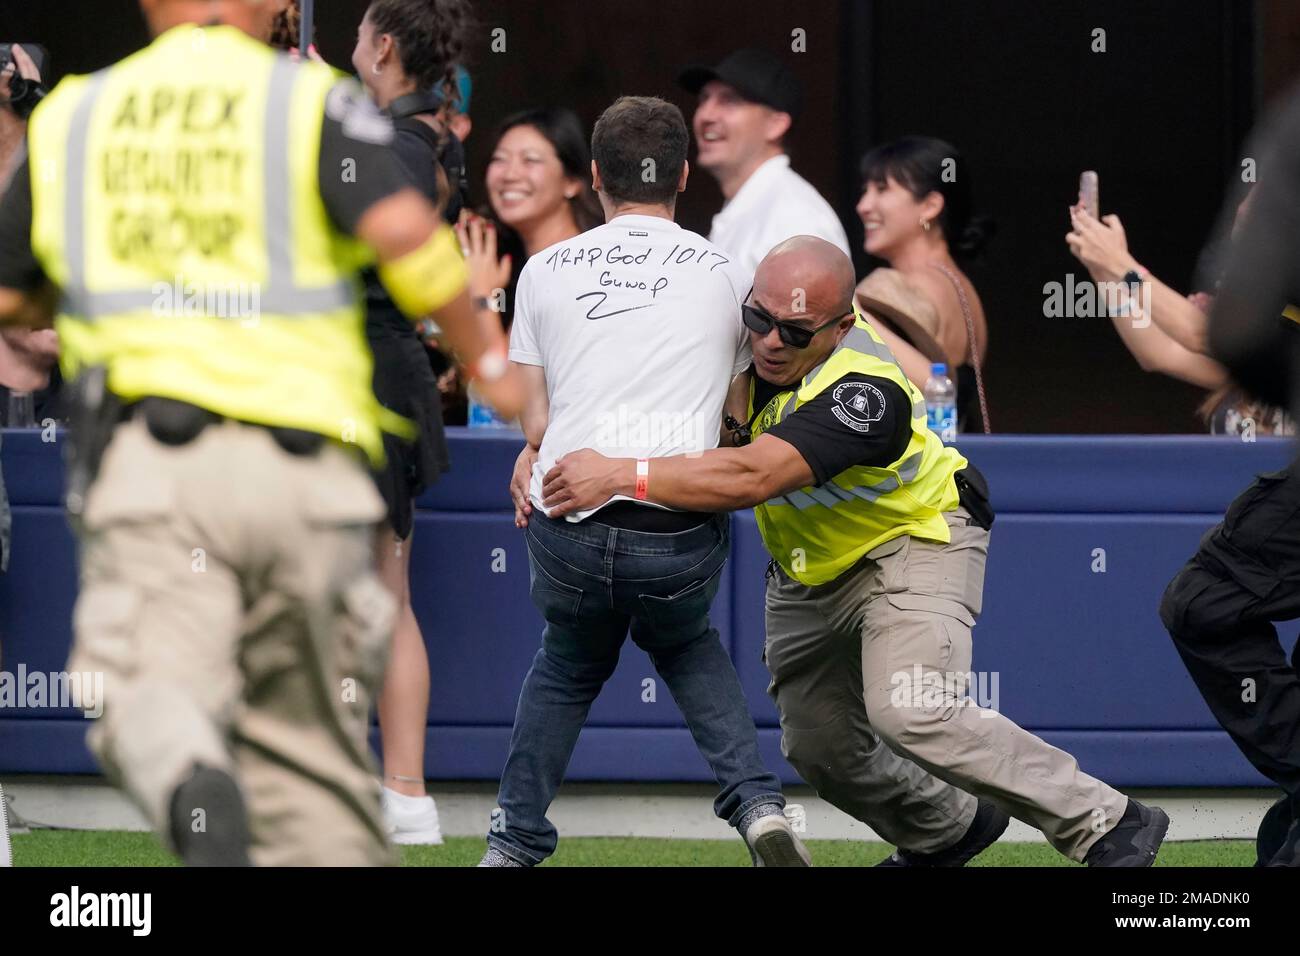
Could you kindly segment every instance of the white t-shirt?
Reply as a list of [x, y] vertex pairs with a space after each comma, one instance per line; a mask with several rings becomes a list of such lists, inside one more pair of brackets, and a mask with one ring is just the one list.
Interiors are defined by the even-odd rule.
[[834, 243], [851, 259], [847, 238], [841, 223], [831, 207], [814, 187], [790, 168], [789, 156], [782, 154], [771, 158], [758, 167], [712, 221], [709, 241], [733, 254], [751, 278], [765, 255], [778, 243], [797, 235], [813, 235]]
[[[717, 446], [725, 396], [732, 378], [750, 364], [751, 354], [740, 306], [749, 289], [747, 275], [718, 247], [666, 218], [628, 214], [532, 255], [524, 266], [517, 287], [509, 356], [514, 362], [544, 367], [549, 403], [549, 419], [529, 489], [533, 506], [540, 508], [542, 479], [560, 456], [587, 447], [610, 457], [650, 458], [702, 452]], [[569, 516], [580, 521], [598, 508]]]

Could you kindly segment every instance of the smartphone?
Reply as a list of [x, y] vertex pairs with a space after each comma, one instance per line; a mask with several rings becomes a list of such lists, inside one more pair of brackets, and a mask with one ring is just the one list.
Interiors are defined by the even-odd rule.
[[1094, 219], [1100, 219], [1099, 202], [1099, 177], [1097, 172], [1092, 170], [1086, 170], [1081, 173], [1079, 183], [1079, 192], [1080, 202]]
[[17, 44], [11, 43], [0, 43], [0, 71], [9, 64], [12, 58], [11, 50], [13, 46], [20, 45], [33, 61], [43, 81], [48, 83], [49, 79], [46, 63], [48, 56], [46, 49], [40, 45], [28, 43]]

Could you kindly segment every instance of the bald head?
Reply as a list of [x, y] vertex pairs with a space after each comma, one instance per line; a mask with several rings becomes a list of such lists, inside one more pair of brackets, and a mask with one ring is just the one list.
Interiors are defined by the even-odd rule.
[[[758, 266], [755, 276], [755, 297], [766, 304], [771, 300], [774, 306], [783, 299], [795, 305], [794, 312], [831, 317], [851, 310], [855, 278], [852, 263], [836, 245], [818, 237], [801, 234], [786, 240], [771, 249]], [[802, 310], [797, 307], [800, 300], [805, 304]]]
[[750, 331], [756, 370], [767, 381], [782, 385], [797, 381], [812, 368], [824, 361], [853, 326], [853, 295], [855, 280], [852, 263], [837, 246], [820, 238], [805, 235], [793, 237], [777, 245], [762, 260], [755, 274], [752, 302], [773, 319], [816, 333], [806, 347], [796, 349], [783, 341], [776, 327], [765, 333]]

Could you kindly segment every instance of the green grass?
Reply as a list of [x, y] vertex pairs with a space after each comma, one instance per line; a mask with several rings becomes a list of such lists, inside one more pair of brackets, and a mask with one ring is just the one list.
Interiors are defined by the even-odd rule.
[[[557, 853], [546, 866], [750, 866], [748, 854], [739, 841], [632, 838], [562, 838]], [[167, 866], [176, 864], [150, 834], [112, 831], [36, 831], [12, 836], [14, 860], [16, 866]], [[1201, 841], [1164, 844], [1157, 861], [1157, 866], [1251, 866], [1254, 861], [1254, 847], [1251, 841]], [[443, 847], [402, 847], [403, 866], [473, 866], [483, 853], [485, 842], [479, 837], [449, 838]], [[993, 846], [969, 865], [974, 866], [1021, 867], [1075, 865], [1044, 844], [1003, 843]], [[807, 843], [817, 866], [870, 866], [885, 857], [891, 848], [882, 843], [813, 840]]]

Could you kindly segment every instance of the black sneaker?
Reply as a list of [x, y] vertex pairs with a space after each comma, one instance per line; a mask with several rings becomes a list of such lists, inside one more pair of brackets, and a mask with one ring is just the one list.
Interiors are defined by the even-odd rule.
[[977, 810], [965, 835], [951, 847], [931, 853], [921, 853], [899, 849], [875, 866], [885, 867], [961, 867], [997, 840], [1007, 828], [1010, 818], [1008, 814], [993, 803], [980, 799]]
[[1292, 823], [1282, 839], [1280, 846], [1267, 865], [1271, 867], [1300, 867], [1300, 814], [1296, 813], [1300, 805], [1300, 796], [1294, 794], [1289, 798], [1289, 805], [1288, 809]]
[[[180, 785], [172, 796], [170, 808], [171, 834], [178, 853], [187, 866], [217, 866], [224, 867], [251, 866], [249, 851], [251, 839], [245, 804], [239, 786], [224, 770], [198, 765], [189, 779]], [[204, 825], [197, 829], [193, 826], [198, 811], [202, 811]]]
[[1290, 797], [1284, 796], [1271, 806], [1264, 816], [1259, 827], [1256, 840], [1257, 858], [1255, 866], [1260, 867], [1269, 865], [1282, 849], [1288, 838], [1288, 834], [1295, 820]]
[[1156, 807], [1148, 807], [1129, 797], [1128, 804], [1119, 822], [1092, 845], [1083, 861], [1089, 867], [1148, 867], [1153, 864], [1168, 829], [1169, 819], [1164, 811]]

